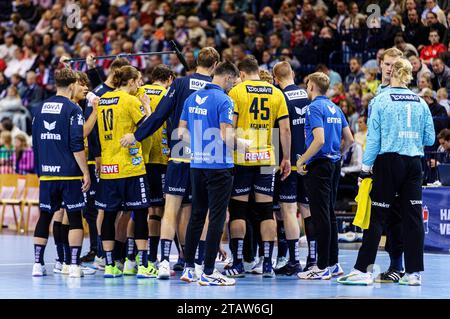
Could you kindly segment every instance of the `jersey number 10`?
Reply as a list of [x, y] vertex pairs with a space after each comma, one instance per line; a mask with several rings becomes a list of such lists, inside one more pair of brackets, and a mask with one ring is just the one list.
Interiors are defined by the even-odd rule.
[[263, 120], [269, 120], [270, 115], [270, 111], [269, 107], [265, 106], [265, 104], [268, 100], [268, 98], [254, 98], [252, 102], [249, 110], [254, 116], [254, 120], [258, 120], [258, 114], [260, 114], [260, 119]]
[[113, 130], [113, 109], [106, 109], [102, 110], [102, 113], [104, 125], [104, 130], [106, 131]]

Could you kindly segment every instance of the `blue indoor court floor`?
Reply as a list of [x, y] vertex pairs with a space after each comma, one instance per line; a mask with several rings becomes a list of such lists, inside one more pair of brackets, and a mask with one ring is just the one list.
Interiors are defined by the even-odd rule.
[[[376, 285], [368, 287], [359, 287], [338, 285], [335, 280], [327, 281], [301, 281], [294, 277], [281, 277], [270, 279], [264, 279], [260, 276], [250, 275], [242, 279], [237, 279], [237, 285], [230, 287], [203, 287], [196, 284], [186, 284], [178, 279], [180, 274], [170, 280], [144, 279], [139, 280], [127, 277], [112, 279], [104, 279], [101, 272], [79, 279], [74, 279], [52, 273], [53, 261], [56, 255], [52, 237], [45, 253], [48, 277], [34, 279], [31, 275], [33, 256], [32, 236], [0, 235], [0, 299], [10, 298], [39, 299], [45, 298], [52, 299], [94, 299], [101, 298], [140, 299], [144, 298], [183, 299], [238, 299], [242, 298], [251, 299], [273, 299], [350, 298], [386, 298], [390, 299], [407, 298], [427, 299], [425, 298], [450, 299], [450, 255], [426, 254], [425, 259], [426, 272], [422, 276], [423, 285], [419, 287], [400, 286], [395, 284]], [[350, 271], [356, 258], [357, 250], [340, 249], [340, 263], [346, 272]], [[388, 255], [384, 252], [379, 252], [377, 263], [383, 271], [388, 264]], [[302, 261], [304, 260], [306, 252], [304, 246], [301, 250]], [[219, 270], [224, 266], [220, 263]]]

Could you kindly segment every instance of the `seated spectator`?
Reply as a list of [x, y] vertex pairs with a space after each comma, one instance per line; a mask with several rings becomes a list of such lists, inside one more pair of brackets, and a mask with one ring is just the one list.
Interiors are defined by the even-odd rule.
[[343, 83], [342, 82], [342, 78], [339, 73], [335, 72], [335, 71], [330, 69], [324, 64], [318, 64], [316, 68], [316, 72], [322, 72], [329, 76], [330, 82], [329, 88], [333, 88], [335, 84]]
[[[431, 89], [431, 91], [433, 87], [430, 74], [425, 73], [420, 77], [418, 87], [416, 93], [418, 93], [427, 88]], [[433, 96], [435, 96], [435, 91], [433, 91]]]
[[373, 68], [371, 69], [366, 69], [364, 73], [365, 73], [365, 79], [361, 79], [362, 94], [366, 94], [370, 92], [371, 93], [376, 95], [378, 87], [381, 83], [381, 81], [377, 79], [377, 74], [378, 70]]
[[11, 132], [7, 131], [2, 131], [0, 134], [0, 174], [12, 174], [13, 172], [13, 165], [12, 156], [13, 152], [12, 137]]
[[292, 55], [292, 52], [290, 48], [283, 48], [281, 52], [281, 57], [280, 55], [279, 61], [287, 61], [291, 66], [294, 71], [298, 70], [300, 67], [300, 63], [295, 56]]
[[448, 99], [448, 91], [445, 89], [447, 88], [441, 88], [437, 91], [436, 98], [437, 100], [440, 105], [444, 106], [444, 107], [446, 110], [448, 115], [450, 115], [450, 102]]
[[419, 81], [422, 75], [425, 74], [431, 75], [431, 72], [426, 64], [422, 63], [418, 56], [414, 55], [410, 55], [409, 58], [408, 58], [413, 68], [413, 81], [411, 82], [411, 86], [414, 87], [418, 87], [419, 83]]
[[286, 26], [283, 21], [283, 16], [281, 15], [275, 15], [273, 18], [273, 32], [274, 32], [278, 33], [281, 37], [282, 43], [282, 47], [287, 47], [290, 45], [291, 37], [291, 33], [286, 27]]
[[15, 51], [18, 47], [14, 43], [14, 36], [10, 33], [6, 33], [4, 37], [4, 44], [0, 45], [0, 59], [4, 59], [6, 63], [9, 63], [14, 57]]
[[436, 1], [437, 0], [426, 0], [425, 3], [426, 3], [426, 7], [422, 13], [421, 17], [422, 21], [426, 26], [427, 24], [427, 14], [431, 12], [435, 14], [438, 21], [445, 26], [447, 26], [446, 21], [445, 13], [443, 11], [439, 6]]
[[411, 9], [407, 11], [407, 21], [405, 24], [405, 29], [404, 33], [405, 41], [412, 44], [419, 50], [428, 42], [426, 33], [427, 29], [420, 20], [417, 9]]
[[338, 83], [333, 86], [333, 87], [329, 92], [332, 102], [338, 105], [341, 101], [346, 99], [345, 90], [344, 86], [342, 83]]
[[26, 72], [30, 69], [34, 62], [34, 61], [33, 57], [26, 57], [25, 54], [25, 50], [24, 50], [20, 48], [16, 48], [14, 52], [14, 56], [12, 60], [9, 62], [7, 67], [4, 72], [5, 76], [9, 78], [14, 74], [18, 74], [23, 78], [26, 76]]
[[420, 57], [425, 64], [431, 64], [432, 59], [436, 58], [440, 55], [439, 54], [446, 51], [446, 47], [441, 43], [440, 42], [440, 37], [437, 31], [432, 29], [429, 33], [429, 37], [430, 45], [424, 46], [420, 53]]
[[410, 43], [406, 43], [403, 37], [399, 35], [394, 38], [394, 44], [396, 48], [397, 48], [404, 53], [405, 56], [409, 56], [409, 55], [413, 54], [418, 56], [419, 54], [416, 48]]
[[4, 76], [3, 72], [0, 72], [0, 99], [5, 97], [7, 93], [7, 90], [10, 84], [6, 77]]
[[357, 83], [352, 83], [349, 88], [348, 97], [352, 102], [352, 103], [355, 107], [356, 112], [359, 113], [361, 112], [361, 99], [362, 93], [361, 86]]
[[367, 94], [363, 94], [361, 101], [362, 110], [360, 115], [363, 116], [363, 115], [367, 117], [368, 115], [368, 107], [370, 102], [374, 97], [375, 95], [371, 93], [365, 93]]
[[346, 117], [349, 126], [353, 133], [354, 131], [355, 133], [357, 122], [357, 118], [358, 120], [359, 115], [355, 110], [355, 108], [354, 104], [347, 98], [340, 101], [339, 106]]
[[349, 62], [350, 72], [345, 79], [344, 84], [346, 90], [348, 90], [351, 83], [357, 83], [359, 84], [361, 79], [365, 76], [361, 68], [361, 63], [359, 59], [355, 57], [352, 57]]
[[30, 110], [40, 104], [44, 98], [44, 92], [42, 88], [37, 84], [37, 74], [33, 71], [28, 71], [26, 75], [26, 86], [21, 88], [19, 92], [22, 99], [23, 104], [26, 108]]
[[431, 74], [431, 78], [433, 86], [433, 90], [437, 90], [442, 87], [447, 88], [445, 89], [450, 90], [450, 69], [440, 58], [437, 58], [433, 59], [432, 64], [433, 73]]
[[7, 118], [0, 119], [0, 132], [5, 131], [7, 131], [11, 133], [13, 140], [17, 135], [22, 134], [26, 136], [27, 136], [27, 141], [30, 146], [32, 142], [31, 136], [28, 135], [14, 124], [11, 118]]
[[300, 61], [302, 65], [313, 65], [317, 63], [317, 57], [315, 53], [314, 47], [307, 41], [302, 30], [296, 30], [292, 35], [291, 44], [290, 44], [293, 49], [293, 53], [296, 58]]
[[190, 16], [189, 18], [188, 16], [187, 24], [189, 29], [188, 31], [189, 39], [198, 39], [198, 42], [201, 48], [205, 46], [207, 36], [203, 28], [200, 27], [200, 21], [198, 17], [196, 16]]
[[357, 133], [354, 134], [354, 140], [361, 145], [363, 152], [364, 150], [365, 152], [368, 129], [367, 122], [367, 117], [368, 116], [362, 115], [358, 118], [358, 128]]
[[362, 67], [364, 69], [377, 69], [377, 73], [380, 68], [381, 58], [385, 50], [386, 49], [382, 48], [378, 50], [376, 54], [376, 58], [375, 59], [371, 59], [365, 62]]
[[244, 43], [246, 46], [250, 51], [254, 50], [255, 46], [256, 38], [258, 35], [259, 29], [258, 31], [259, 26], [258, 22], [254, 20], [253, 20], [249, 22], [248, 23], [246, 34], [244, 41]]
[[269, 50], [265, 50], [263, 54], [262, 62], [263, 62], [260, 66], [260, 68], [266, 70], [270, 72], [272, 72], [273, 68], [275, 65], [275, 64], [279, 62], [279, 61], [272, 56]]
[[28, 145], [26, 136], [22, 134], [18, 134], [14, 139], [14, 151], [12, 155], [12, 160], [14, 167], [15, 172], [18, 174], [25, 175], [25, 174], [34, 173], [34, 154], [32, 148]]
[[[266, 48], [264, 37], [262, 35], [258, 35], [255, 40], [255, 44], [254, 48], [251, 52], [252, 55], [257, 59], [258, 63], [258, 64], [262, 64], [264, 62], [262, 60], [263, 54]], [[225, 48], [224, 52], [226, 50]]]
[[[433, 120], [435, 132], [439, 132], [448, 126], [447, 113], [446, 108], [441, 105], [437, 102], [431, 89], [426, 88], [422, 90], [419, 94], [424, 100], [428, 104]], [[432, 147], [432, 151], [436, 151], [439, 145], [437, 139]]]
[[7, 91], [7, 96], [0, 100], [0, 119], [7, 118], [11, 118], [14, 124], [22, 130], [27, 131], [27, 121], [31, 121], [31, 115], [29, 111], [23, 106], [21, 99], [15, 86], [10, 86]]

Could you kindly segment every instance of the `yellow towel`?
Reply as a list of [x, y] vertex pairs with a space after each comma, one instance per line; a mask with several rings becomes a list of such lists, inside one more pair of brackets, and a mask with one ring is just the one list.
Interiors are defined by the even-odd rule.
[[365, 178], [361, 183], [358, 193], [357, 197], [355, 199], [358, 205], [356, 214], [354, 219], [353, 224], [363, 229], [368, 229], [370, 223], [371, 209], [371, 205], [370, 192], [372, 188], [372, 178]]

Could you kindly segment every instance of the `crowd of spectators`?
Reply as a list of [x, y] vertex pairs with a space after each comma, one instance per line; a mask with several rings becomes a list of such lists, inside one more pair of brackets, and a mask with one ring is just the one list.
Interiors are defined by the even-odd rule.
[[[411, 88], [425, 99], [434, 115], [437, 134], [449, 126], [446, 116], [450, 113], [448, 94], [450, 90], [450, 28], [450, 3], [443, 0], [366, 0], [362, 1], [320, 0], [173, 0], [166, 1], [147, 0], [18, 0], [0, 2], [0, 119], [9, 118], [16, 127], [29, 134], [32, 108], [55, 91], [53, 73], [62, 56], [80, 57], [171, 50], [170, 41], [174, 41], [181, 49], [191, 69], [195, 66], [195, 59], [202, 46], [215, 46], [223, 58], [237, 63], [250, 53], [256, 57], [262, 69], [271, 72], [277, 61], [288, 61], [295, 71], [297, 83], [301, 86], [307, 74], [321, 70], [330, 76], [331, 83], [328, 96], [343, 109], [362, 149], [365, 141], [368, 106], [381, 83], [380, 58], [385, 49], [394, 46], [403, 51], [413, 65], [414, 77]], [[188, 73], [175, 55], [157, 56], [132, 58], [131, 63], [142, 70], [148, 70], [160, 63], [168, 64], [179, 76]], [[101, 60], [94, 63], [76, 62], [71, 67], [84, 71], [97, 67], [106, 73], [112, 60]], [[380, 17], [367, 10], [368, 5], [379, 5]], [[439, 142], [428, 151], [438, 151]]]

